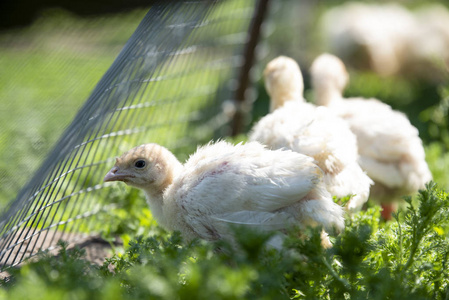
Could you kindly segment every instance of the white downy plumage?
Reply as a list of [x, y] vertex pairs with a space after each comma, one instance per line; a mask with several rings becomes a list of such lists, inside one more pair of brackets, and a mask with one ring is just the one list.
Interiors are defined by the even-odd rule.
[[[353, 2], [345, 2], [344, 4], [332, 8], [325, 12], [320, 21], [324, 38], [326, 40], [331, 51], [343, 57], [366, 57], [371, 68], [380, 74], [385, 75], [390, 75], [395, 74], [401, 70], [403, 63], [403, 58], [407, 55], [410, 37], [410, 35], [417, 26], [413, 14], [399, 4], [393, 3], [381, 4], [375, 3]], [[359, 55], [362, 53], [366, 55]]]
[[328, 190], [333, 196], [342, 197], [349, 195], [353, 195], [346, 208], [351, 211], [358, 211], [368, 199], [371, 181], [358, 164], [358, 160], [356, 138], [349, 128], [345, 121], [337, 117], [324, 107], [317, 107], [303, 100], [303, 79], [298, 65], [293, 59], [281, 56], [271, 61], [267, 66], [264, 73], [266, 87], [271, 99], [270, 108], [272, 112], [264, 117], [255, 125], [250, 134], [249, 139], [266, 145], [271, 149], [279, 149], [284, 148], [313, 157], [316, 163], [324, 172], [324, 181]]
[[349, 1], [325, 11], [319, 21], [324, 44], [328, 50], [357, 67], [369, 67], [381, 75], [391, 76], [397, 74], [402, 74], [408, 77], [422, 78], [427, 81], [440, 82], [445, 79], [444, 64], [448, 69], [449, 53], [449, 9], [440, 3], [424, 3], [420, 7], [410, 10], [398, 3], [371, 3]]
[[322, 183], [322, 172], [309, 157], [287, 150], [270, 151], [257, 142], [235, 145], [221, 141], [200, 147], [183, 166], [168, 149], [156, 144], [145, 144], [124, 153], [105, 177], [103, 181], [121, 181], [144, 190], [153, 215], [160, 225], [169, 230], [179, 230], [187, 241], [199, 237], [207, 240], [232, 239], [229, 229], [229, 223], [250, 226], [264, 230], [281, 230], [295, 225], [321, 225], [327, 230], [335, 229], [340, 232], [344, 227], [343, 212], [340, 206], [334, 203]]
[[376, 99], [352, 98], [344, 99], [342, 93], [349, 79], [348, 74], [344, 65], [339, 58], [329, 54], [322, 54], [313, 63], [311, 68], [312, 82], [315, 92], [317, 105], [324, 105], [346, 120], [357, 137], [360, 158], [359, 163], [375, 183], [371, 190], [373, 195], [383, 202], [393, 201], [395, 197], [412, 193], [423, 187], [432, 177], [426, 162], [424, 150], [416, 128], [412, 126], [407, 117], [402, 113], [394, 110], [388, 105]]
[[425, 74], [425, 78], [429, 79], [434, 78], [442, 78], [437, 74], [441, 74], [441, 66], [446, 65], [446, 71], [443, 76], [446, 76], [449, 65], [449, 9], [445, 6], [439, 3], [425, 4], [419, 9], [414, 11], [415, 18], [417, 24], [410, 33], [411, 36], [407, 45], [406, 59], [404, 63], [406, 66], [406, 72], [419, 72], [419, 74]]

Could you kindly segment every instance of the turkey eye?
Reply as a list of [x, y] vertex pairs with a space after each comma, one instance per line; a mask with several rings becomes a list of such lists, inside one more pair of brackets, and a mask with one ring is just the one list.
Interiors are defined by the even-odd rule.
[[135, 162], [135, 167], [140, 169], [145, 167], [146, 164], [144, 160], [139, 160]]

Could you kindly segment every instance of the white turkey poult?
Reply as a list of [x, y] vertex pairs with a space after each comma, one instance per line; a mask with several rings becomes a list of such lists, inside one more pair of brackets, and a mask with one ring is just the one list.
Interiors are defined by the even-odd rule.
[[417, 26], [416, 21], [412, 13], [402, 6], [396, 3], [378, 3], [352, 2], [350, 1], [338, 6], [331, 8], [324, 13], [320, 21], [323, 35], [331, 51], [342, 57], [346, 57], [357, 60], [358, 65], [368, 63], [373, 70], [382, 75], [392, 75], [400, 72], [410, 47], [409, 43], [410, 37]]
[[356, 211], [361, 209], [363, 205], [368, 199], [371, 181], [358, 164], [358, 159], [356, 138], [345, 121], [333, 114], [326, 107], [317, 107], [310, 103], [306, 103], [303, 97], [303, 79], [298, 64], [291, 58], [280, 56], [269, 63], [264, 72], [264, 78], [267, 91], [271, 98], [270, 107], [271, 112], [260, 120], [253, 128], [248, 138], [266, 145], [271, 149], [290, 149], [296, 152], [304, 154], [313, 158], [315, 162], [324, 172], [324, 180], [327, 189], [333, 196], [342, 197], [353, 195], [347, 205], [348, 211]]
[[383, 3], [372, 3], [349, 1], [333, 7], [325, 11], [319, 21], [324, 44], [328, 50], [359, 69], [368, 67], [381, 75], [388, 76], [400, 74], [407, 77], [418, 78], [422, 80], [438, 83], [445, 80], [447, 72], [444, 72], [444, 66], [448, 67], [449, 53], [449, 9], [441, 3], [425, 3], [411, 10], [400, 4], [391, 2]]
[[[118, 158], [115, 165], [104, 177], [104, 181], [122, 181], [129, 185], [142, 189], [146, 195], [149, 206], [157, 222], [167, 230], [178, 230], [187, 241], [197, 238], [209, 240], [232, 239], [229, 223], [250, 226], [264, 230], [282, 230], [297, 225], [321, 225], [327, 230], [341, 231], [344, 227], [343, 212], [342, 208], [334, 202], [322, 183], [323, 174], [310, 157], [287, 150], [270, 151], [257, 142], [235, 145], [222, 141], [198, 148], [185, 164], [181, 164], [169, 150], [157, 144], [145, 144], [134, 148]], [[278, 244], [274, 247], [282, 247]]]
[[384, 205], [383, 215], [388, 220], [394, 208], [396, 197], [412, 193], [425, 186], [426, 182], [430, 181], [432, 177], [425, 159], [425, 154], [422, 143], [417, 130], [403, 113], [394, 110], [388, 105], [376, 99], [352, 98], [344, 99], [342, 93], [349, 79], [345, 66], [339, 58], [329, 54], [322, 54], [313, 63], [311, 67], [312, 85], [315, 92], [316, 104], [325, 106], [347, 121], [351, 129], [357, 137], [359, 152], [359, 161], [361, 166], [375, 183], [371, 190], [371, 194]]

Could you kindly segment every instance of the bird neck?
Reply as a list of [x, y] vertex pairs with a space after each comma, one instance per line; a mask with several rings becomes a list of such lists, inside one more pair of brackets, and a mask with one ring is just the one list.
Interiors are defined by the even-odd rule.
[[163, 192], [157, 192], [153, 190], [149, 189], [144, 189], [144, 191], [146, 195], [146, 200], [151, 212], [153, 217], [158, 223], [159, 224], [164, 221], [162, 220], [164, 219], [163, 212]]
[[164, 159], [161, 163], [163, 172], [163, 176], [159, 177], [161, 179], [154, 182], [148, 186], [143, 188], [146, 195], [147, 202], [149, 206], [153, 216], [159, 224], [165, 227], [164, 222], [165, 218], [164, 213], [164, 205], [167, 205], [164, 202], [164, 193], [166, 189], [170, 187], [173, 183], [175, 177], [182, 172], [183, 166], [177, 159], [175, 156], [168, 152]]
[[182, 213], [178, 204], [173, 198], [172, 189], [176, 187], [176, 183], [171, 182], [165, 190], [160, 190], [156, 192], [154, 189], [144, 189], [146, 195], [146, 199], [154, 219], [160, 226], [169, 231], [173, 231], [177, 230], [181, 232], [185, 240], [188, 241], [196, 237], [195, 233], [190, 229], [185, 220], [181, 217]]
[[317, 105], [329, 106], [330, 105], [337, 103], [341, 100], [342, 100], [342, 92], [338, 90], [335, 88], [327, 88], [325, 89], [316, 89], [315, 92], [315, 101]]
[[286, 102], [293, 101], [303, 101], [302, 92], [293, 90], [294, 91], [289, 90], [291, 91], [282, 91], [275, 93], [274, 92], [271, 96], [270, 107], [270, 112], [272, 112], [278, 108], [282, 107]]

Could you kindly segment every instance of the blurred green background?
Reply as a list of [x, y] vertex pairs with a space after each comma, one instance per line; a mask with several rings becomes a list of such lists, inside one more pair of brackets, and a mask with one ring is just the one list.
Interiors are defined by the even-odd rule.
[[108, 15], [97, 17], [80, 17], [63, 10], [53, 9], [44, 12], [30, 27], [9, 30], [0, 34], [0, 206], [13, 199], [21, 186], [25, 184], [31, 175], [35, 171], [88, 96], [99, 80], [108, 69], [145, 14], [148, 9], [141, 9], [121, 14]]

